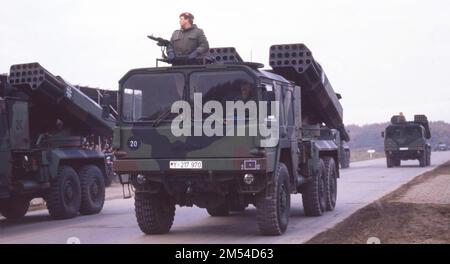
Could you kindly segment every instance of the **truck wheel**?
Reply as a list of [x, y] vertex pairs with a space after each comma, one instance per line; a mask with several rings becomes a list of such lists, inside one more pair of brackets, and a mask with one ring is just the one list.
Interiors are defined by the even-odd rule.
[[387, 167], [387, 168], [391, 168], [395, 166], [394, 165], [393, 158], [392, 158], [388, 156], [386, 157]]
[[[285, 164], [280, 163], [273, 175], [273, 182], [268, 185], [265, 191], [261, 192], [258, 197], [256, 202], [257, 208], [257, 220], [261, 234], [266, 235], [280, 235], [284, 233], [288, 225], [290, 213], [290, 202], [289, 173]], [[265, 197], [267, 193], [269, 197]]]
[[427, 156], [426, 152], [424, 152], [419, 159], [419, 163], [420, 167], [425, 167], [427, 162]]
[[4, 216], [6, 218], [10, 220], [17, 220], [23, 217], [27, 212], [29, 207], [30, 201], [30, 199], [26, 197], [16, 197], [8, 199], [2, 202], [0, 202], [0, 214]]
[[51, 216], [56, 219], [65, 219], [72, 218], [77, 216], [80, 208], [81, 200], [81, 190], [79, 178], [76, 172], [72, 167], [68, 166], [61, 166], [58, 170], [57, 176], [52, 180], [51, 184], [50, 189], [46, 197], [47, 207]]
[[326, 187], [325, 166], [324, 161], [320, 158], [319, 165], [319, 171], [317, 175], [312, 176], [311, 180], [305, 184], [303, 193], [302, 194], [302, 198], [304, 210], [306, 216], [321, 216], [326, 209], [326, 190], [325, 185]]
[[97, 214], [102, 210], [104, 204], [105, 198], [105, 186], [103, 173], [101, 171], [97, 166], [93, 165], [85, 165], [79, 169], [78, 173], [80, 178], [81, 192], [81, 198], [80, 213], [84, 215]]
[[150, 194], [143, 192], [136, 191], [135, 196], [135, 211], [138, 224], [142, 232], [146, 234], [159, 234], [168, 233], [173, 223], [175, 212], [175, 205], [166, 195], [162, 194]]
[[226, 201], [217, 206], [218, 207], [212, 207], [206, 208], [207, 211], [209, 215], [214, 217], [219, 216], [225, 216], [229, 215], [230, 207], [228, 202]]
[[349, 168], [350, 160], [350, 153], [347, 151], [346, 150], [343, 154], [343, 157], [341, 161], [341, 168]]
[[331, 211], [335, 209], [337, 197], [337, 176], [336, 165], [334, 159], [331, 157], [324, 157], [325, 172], [326, 186], [325, 184], [326, 204], [326, 209], [327, 211]]

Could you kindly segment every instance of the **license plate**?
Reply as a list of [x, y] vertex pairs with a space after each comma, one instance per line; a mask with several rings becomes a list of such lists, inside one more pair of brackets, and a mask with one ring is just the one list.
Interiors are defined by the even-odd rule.
[[398, 149], [402, 150], [400, 151], [405, 151], [410, 149], [407, 147], [402, 147]]
[[201, 169], [203, 168], [202, 161], [170, 161], [170, 169]]

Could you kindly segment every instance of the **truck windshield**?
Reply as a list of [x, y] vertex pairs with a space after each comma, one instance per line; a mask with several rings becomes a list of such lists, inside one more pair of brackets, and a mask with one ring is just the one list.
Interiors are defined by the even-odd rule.
[[185, 84], [185, 79], [183, 74], [179, 73], [159, 73], [155, 74], [137, 74], [132, 76], [124, 83], [122, 95], [122, 119], [127, 122], [150, 122], [155, 121], [166, 115], [171, 109], [172, 103], [183, 99], [183, 95]]
[[[224, 72], [196, 72], [191, 75], [190, 80], [190, 96], [191, 102], [194, 102], [194, 93], [199, 93], [202, 97], [202, 103], [204, 104], [209, 101], [217, 101], [222, 104], [223, 108], [225, 110], [227, 101], [236, 102], [241, 101], [245, 103], [249, 101], [253, 101], [257, 98], [254, 81], [245, 71], [228, 71]], [[227, 113], [223, 112], [224, 116]]]
[[402, 137], [422, 137], [422, 131], [420, 127], [418, 126], [407, 126], [401, 127], [403, 126], [400, 126], [396, 127], [389, 127], [387, 130], [387, 137], [393, 137], [391, 138]]

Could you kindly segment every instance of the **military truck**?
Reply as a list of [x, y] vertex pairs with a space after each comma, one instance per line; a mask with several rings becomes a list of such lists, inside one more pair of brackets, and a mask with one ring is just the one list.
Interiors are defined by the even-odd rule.
[[[114, 169], [124, 186], [131, 184], [135, 192], [135, 211], [139, 227], [145, 234], [159, 234], [169, 232], [173, 223], [176, 205], [205, 208], [211, 216], [216, 217], [245, 210], [252, 203], [257, 209], [256, 217], [260, 232], [265, 235], [279, 235], [285, 232], [288, 226], [291, 203], [291, 194], [302, 194], [304, 213], [308, 216], [320, 216], [326, 211], [335, 209], [337, 194], [337, 179], [339, 175], [339, 148], [333, 139], [320, 139], [320, 128], [322, 124], [346, 134], [343, 128], [343, 109], [321, 66], [315, 61], [310, 50], [303, 44], [275, 45], [270, 48], [270, 70], [262, 70], [263, 64], [244, 62], [233, 47], [211, 48], [206, 59], [179, 61], [171, 66], [135, 69], [129, 71], [119, 82], [119, 112], [118, 125], [114, 130], [113, 145], [117, 159], [114, 163]], [[259, 110], [266, 105], [268, 110], [259, 112], [258, 119], [249, 114], [251, 106], [236, 117], [236, 109], [228, 110], [226, 103], [240, 97], [248, 98], [249, 93], [252, 99], [241, 101], [258, 103]], [[266, 126], [279, 132], [268, 135], [260, 133], [251, 136], [251, 128]], [[180, 118], [187, 126], [186, 134], [176, 135], [173, 130]], [[220, 127], [221, 133], [210, 135], [201, 130], [209, 126], [213, 128]], [[187, 107], [186, 111], [173, 110], [174, 102], [180, 102]], [[210, 109], [212, 105], [225, 108], [230, 115]], [[249, 132], [243, 135], [224, 132], [240, 130]], [[244, 93], [243, 85], [252, 89]]]
[[448, 149], [448, 148], [447, 144], [441, 143], [440, 143], [436, 145], [435, 150], [436, 151], [447, 151]]
[[109, 117], [102, 116], [103, 111], [101, 107], [60, 77], [56, 77], [37, 63], [11, 65], [9, 78], [2, 76], [0, 91], [0, 212], [6, 219], [19, 219], [27, 213], [31, 198], [44, 198], [50, 214], [53, 218], [62, 219], [74, 217], [79, 214], [95, 214], [101, 211], [105, 197], [105, 187], [104, 182], [106, 175], [104, 154], [100, 151], [83, 148], [83, 137], [91, 134], [111, 136], [115, 121]]
[[386, 156], [387, 167], [390, 168], [401, 166], [401, 160], [418, 160], [420, 167], [430, 166], [431, 162], [431, 146], [428, 140], [431, 138], [431, 134], [428, 123], [427, 117], [424, 115], [414, 115], [414, 121], [406, 121], [405, 117], [401, 115], [396, 115], [391, 118], [391, 124], [382, 133], [382, 137], [384, 137], [384, 148]]
[[338, 147], [338, 159], [341, 169], [348, 168], [350, 167], [350, 156], [351, 158], [350, 148], [347, 143], [348, 142], [343, 139], [341, 139], [341, 135], [338, 129], [331, 129], [327, 127], [323, 126], [320, 130], [320, 139], [327, 140], [332, 140]]

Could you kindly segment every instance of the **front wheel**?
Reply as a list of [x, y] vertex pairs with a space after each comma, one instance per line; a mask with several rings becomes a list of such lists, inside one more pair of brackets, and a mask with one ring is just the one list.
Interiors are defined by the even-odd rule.
[[388, 156], [386, 156], [386, 160], [387, 168], [391, 168], [394, 167], [395, 163], [394, 165], [394, 161], [393, 158], [392, 158]]
[[137, 191], [135, 194], [135, 212], [138, 224], [142, 232], [146, 234], [163, 234], [169, 232], [173, 223], [175, 212], [175, 204], [170, 200], [168, 196], [162, 193], [156, 194], [150, 194], [145, 192]]
[[256, 204], [257, 206], [257, 220], [260, 232], [264, 235], [282, 235], [286, 230], [289, 222], [291, 199], [290, 201], [289, 173], [285, 164], [279, 163], [277, 169], [273, 174], [273, 181], [266, 186], [266, 190], [259, 194]]
[[427, 153], [425, 152], [423, 152], [421, 156], [420, 158], [419, 156], [419, 163], [420, 167], [424, 167], [427, 166]]

